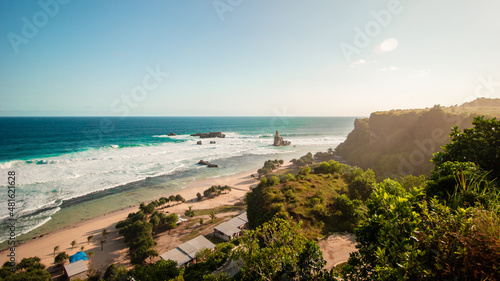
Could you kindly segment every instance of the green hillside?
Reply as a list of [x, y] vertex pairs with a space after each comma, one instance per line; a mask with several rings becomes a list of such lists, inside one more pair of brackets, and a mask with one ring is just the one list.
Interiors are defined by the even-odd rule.
[[500, 116], [500, 99], [478, 99], [460, 106], [444, 107], [436, 106], [429, 109], [401, 110], [393, 110], [385, 112], [375, 112], [368, 118], [355, 120], [354, 128], [345, 141], [336, 148], [335, 153], [348, 163], [365, 169], [370, 168], [377, 174], [378, 179], [410, 175], [429, 175], [434, 165], [430, 162], [432, 154], [440, 150], [440, 147], [449, 141], [449, 134], [453, 126], [458, 125], [459, 129], [469, 128], [474, 116], [483, 115], [489, 117]]

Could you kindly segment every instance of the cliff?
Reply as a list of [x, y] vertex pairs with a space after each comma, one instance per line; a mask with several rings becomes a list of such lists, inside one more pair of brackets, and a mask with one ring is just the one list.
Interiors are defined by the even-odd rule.
[[458, 125], [460, 129], [471, 127], [471, 122], [474, 116], [480, 115], [493, 116], [500, 116], [500, 99], [479, 99], [459, 106], [445, 107], [436, 106], [429, 109], [403, 110], [394, 110], [386, 112], [376, 112], [371, 114], [369, 118], [355, 120], [354, 129], [348, 136], [346, 140], [335, 149], [336, 155], [340, 156], [350, 164], [358, 166], [364, 169], [370, 168], [375, 171], [379, 179], [389, 177], [412, 175], [428, 175], [434, 166], [430, 161], [432, 154], [438, 151], [440, 147], [449, 141], [449, 134], [453, 126]]

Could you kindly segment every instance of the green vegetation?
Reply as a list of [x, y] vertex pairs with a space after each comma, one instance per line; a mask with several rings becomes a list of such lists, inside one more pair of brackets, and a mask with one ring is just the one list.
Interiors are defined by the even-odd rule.
[[292, 159], [291, 162], [295, 165], [299, 167], [301, 167], [312, 164], [314, 160], [312, 153], [311, 154], [310, 152], [303, 156], [298, 159]]
[[348, 136], [345, 142], [339, 145], [335, 150], [335, 154], [340, 156], [350, 164], [366, 169], [370, 168], [378, 175], [378, 179], [393, 178], [409, 175], [429, 175], [434, 166], [430, 161], [434, 153], [449, 140], [447, 134], [453, 126], [457, 125], [461, 128], [469, 127], [473, 116], [465, 113], [458, 114], [446, 112], [443, 108], [437, 106], [430, 109], [381, 112], [372, 113], [369, 119], [356, 119], [354, 129]]
[[[150, 265], [138, 264], [130, 271], [111, 265], [105, 273], [105, 280], [124, 280], [130, 276], [138, 280], [334, 280], [339, 277], [348, 280], [497, 280], [500, 275], [500, 192], [498, 185], [500, 150], [499, 122], [495, 119], [475, 118], [472, 128], [461, 131], [457, 128], [453, 129], [450, 143], [433, 158], [434, 167], [430, 172], [430, 177], [410, 175], [397, 180], [387, 179], [376, 183], [376, 173], [369, 169], [364, 170], [331, 160], [332, 152], [317, 154], [316, 160], [328, 160], [321, 163], [313, 163], [311, 153], [296, 160], [304, 163], [296, 174], [269, 174], [261, 178], [260, 183], [246, 195], [247, 213], [251, 229], [232, 243], [220, 243], [214, 251], [204, 250], [197, 254], [197, 262], [180, 269], [171, 261], [160, 261]], [[352, 253], [348, 261], [327, 272], [323, 269], [325, 264], [318, 246], [312, 239], [338, 231], [355, 232], [359, 252]], [[143, 210], [129, 215], [128, 222], [119, 222], [121, 229], [137, 227], [139, 231], [151, 233], [152, 225], [161, 225], [161, 220], [151, 220], [159, 212], [152, 212], [149, 223]], [[211, 215], [213, 220], [216, 213], [244, 209], [244, 206], [225, 206], [215, 209], [196, 211], [197, 215]], [[216, 270], [232, 262], [241, 265], [241, 270], [232, 279]], [[199, 236], [199, 231], [211, 226], [200, 222], [200, 226], [186, 237]], [[442, 109], [437, 107], [431, 115]], [[139, 240], [148, 241], [146, 235]], [[424, 115], [430, 111], [418, 112]], [[402, 116], [408, 113], [397, 113]]]
[[434, 157], [433, 162], [438, 166], [450, 161], [467, 162], [471, 162], [476, 164], [482, 169], [486, 171], [491, 171], [491, 178], [495, 178], [500, 179], [500, 121], [495, 118], [491, 119], [484, 119], [484, 117], [475, 117], [472, 123], [474, 127], [465, 129], [462, 133], [456, 125], [450, 134], [451, 140], [443, 147], [443, 151], [436, 153]]
[[[427, 186], [415, 187], [404, 187], [400, 183], [390, 180], [378, 184], [367, 203], [368, 213], [367, 218], [355, 232], [360, 251], [352, 256], [348, 262], [338, 271], [340, 276], [350, 280], [381, 279], [386, 280], [496, 280], [500, 274], [500, 200], [500, 194], [497, 183], [488, 179], [489, 175], [498, 173], [499, 166], [488, 167], [485, 163], [464, 162], [475, 158], [464, 158], [465, 148], [495, 152], [500, 139], [500, 134], [491, 134], [488, 138], [484, 136], [483, 131], [496, 131], [496, 119], [487, 120], [475, 118], [472, 129], [467, 129], [462, 133], [455, 128], [450, 136], [453, 140], [445, 148], [443, 152], [437, 153], [433, 160], [436, 165]], [[489, 159], [496, 164], [500, 157], [498, 153]], [[470, 143], [479, 142], [474, 145]]]
[[[167, 203], [165, 200], [160, 199], [159, 201], [154, 201], [146, 205], [141, 202], [140, 210], [136, 213], [130, 213], [126, 220], [117, 223], [116, 228], [120, 229], [119, 233], [124, 236], [125, 243], [127, 243], [130, 249], [131, 263], [134, 264], [142, 264], [147, 258], [151, 258], [158, 255], [154, 247], [156, 244], [153, 238], [153, 232], [158, 232], [172, 229], [177, 226], [178, 217], [177, 214], [166, 215], [163, 213], [155, 210], [156, 206]], [[153, 205], [153, 209], [149, 207]]]
[[11, 270], [11, 263], [9, 262], [4, 263], [0, 270], [0, 280], [11, 281], [22, 281], [26, 280], [41, 281], [50, 281], [51, 279], [50, 275], [45, 269], [45, 265], [40, 263], [41, 259], [38, 257], [33, 257], [31, 258], [25, 258], [20, 261], [15, 267], [14, 271]]
[[69, 255], [65, 252], [63, 252], [59, 253], [59, 254], [55, 256], [54, 261], [55, 264], [60, 264], [60, 265], [64, 264], [65, 261], [69, 259]]
[[371, 170], [364, 171], [360, 168], [347, 166], [331, 160], [317, 165], [311, 174], [311, 167], [305, 167], [295, 176], [291, 174], [276, 176], [269, 176], [262, 178], [260, 184], [246, 195], [247, 207], [250, 229], [254, 229], [276, 216], [283, 218], [291, 218], [297, 222], [303, 221], [307, 237], [312, 238], [336, 231], [352, 231], [364, 217], [364, 210], [362, 201], [368, 198], [375, 183], [374, 174]]
[[253, 230], [247, 232], [240, 240], [240, 245], [234, 253], [234, 259], [241, 259], [242, 263], [242, 267], [237, 280], [321, 280], [324, 273], [323, 268], [325, 264], [321, 251], [316, 243], [307, 239], [302, 233], [301, 225], [292, 225], [289, 221], [277, 218], [273, 218], [272, 220]]
[[[231, 187], [226, 185], [223, 186], [219, 185], [214, 185], [204, 191], [203, 194], [206, 198], [217, 196], [221, 194], [222, 194], [222, 192], [226, 193], [226, 191], [229, 192], [231, 191]], [[200, 200], [199, 197], [198, 199]]]
[[192, 211], [192, 206], [190, 206], [189, 205], [188, 210], [186, 210], [184, 214], [188, 217], [194, 217], [195, 215], [195, 213], [193, 209]]
[[257, 174], [258, 172], [259, 176], [266, 175], [270, 173], [274, 170], [280, 167], [284, 162], [285, 161], [276, 159], [274, 160], [266, 160], [262, 168], [258, 169]]

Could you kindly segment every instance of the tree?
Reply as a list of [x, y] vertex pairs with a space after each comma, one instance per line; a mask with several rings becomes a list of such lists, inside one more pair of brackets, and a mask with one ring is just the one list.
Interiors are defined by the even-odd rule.
[[188, 210], [185, 211], [185, 215], [189, 217], [194, 217], [195, 213], [193, 209], [192, 211], [192, 206], [190, 206], [189, 205]]
[[101, 252], [103, 250], [103, 246], [106, 241], [105, 239], [101, 239], [100, 242], [101, 248]]
[[364, 201], [369, 197], [372, 191], [373, 187], [376, 182], [375, 177], [375, 173], [369, 168], [365, 173], [361, 169], [361, 174], [356, 176], [349, 182], [348, 186], [349, 198], [355, 200], [353, 199], [358, 199]]
[[55, 246], [53, 249], [53, 256], [55, 256], [56, 251], [60, 250], [59, 249], [59, 246]]
[[176, 202], [176, 196], [172, 195], [170, 195], [169, 198], [169, 203], [172, 202], [172, 204], [175, 200]]
[[128, 273], [125, 267], [126, 266], [119, 266], [115, 264], [110, 264], [106, 269], [106, 270], [103, 277], [104, 280], [111, 280], [115, 281], [122, 280], [129, 280], [128, 275]]
[[346, 231], [352, 233], [357, 226], [365, 219], [365, 213], [366, 211], [362, 201], [358, 200], [351, 200], [344, 194], [341, 195], [336, 197], [333, 200], [333, 201], [329, 207], [332, 213], [333, 225], [335, 225], [337, 231]]
[[36, 281], [50, 281], [51, 279], [50, 275], [45, 269], [45, 265], [40, 263], [40, 258], [35, 256], [30, 258], [23, 258], [19, 264], [15, 267], [14, 271], [11, 270], [11, 266], [10, 262], [5, 262], [0, 271], [0, 279], [7, 281], [23, 281], [27, 280]]
[[211, 219], [212, 224], [213, 223], [216, 217], [216, 215], [214, 211], [211, 211], [209, 215]]
[[173, 229], [177, 227], [177, 223], [179, 219], [178, 214], [177, 216], [176, 212], [165, 217], [164, 221], [162, 222], [165, 226], [167, 230], [169, 230]]
[[162, 205], [164, 205], [168, 203], [169, 201], [169, 199], [165, 197], [161, 197], [159, 200], [159, 204]]
[[84, 246], [81, 246], [80, 250], [83, 251], [84, 250]]
[[175, 201], [178, 202], [183, 202], [181, 203], [185, 202], [185, 200], [182, 196], [178, 194], [178, 195], [175, 196]]
[[110, 232], [105, 229], [103, 229], [102, 234], [102, 235], [104, 238], [105, 240], [107, 237], [107, 236]]
[[87, 255], [89, 259], [89, 263], [91, 259], [91, 258], [94, 254], [94, 252], [93, 251], [89, 251], [87, 254]]
[[72, 250], [76, 244], [76, 241], [74, 240], [72, 241], [70, 242], [72, 243], [70, 243], [72, 247]]
[[321, 251], [315, 242], [308, 240], [301, 232], [301, 225], [291, 225], [288, 221], [278, 218], [274, 218], [270, 221], [265, 223], [255, 230], [251, 230], [244, 234], [240, 243], [241, 246], [234, 250], [234, 257], [242, 260], [241, 274], [244, 280], [320, 280], [320, 276], [324, 274], [323, 267], [326, 263], [323, 259]]
[[89, 235], [87, 238], [88, 246], [93, 237], [93, 235]]
[[139, 265], [135, 266], [131, 271], [130, 269], [130, 273], [134, 278], [136, 280], [171, 280], [181, 274], [181, 269], [177, 267], [177, 263], [171, 260], [165, 261], [166, 260], [161, 260], [153, 264], [147, 266]]
[[40, 263], [41, 259], [40, 258], [35, 256], [36, 257], [27, 258], [23, 258], [19, 264], [17, 265], [17, 269], [29, 271], [35, 269], [45, 269], [45, 265], [44, 265]]
[[462, 133], [456, 125], [450, 134], [451, 141], [443, 147], [443, 151], [435, 153], [432, 160], [437, 167], [449, 161], [470, 162], [475, 163], [485, 171], [491, 171], [491, 177], [500, 179], [500, 121], [495, 118], [491, 119], [484, 119], [484, 117], [475, 117], [472, 123], [474, 127], [465, 129]]
[[69, 260], [69, 255], [64, 252], [60, 252], [54, 259], [54, 263], [62, 265], [68, 258]]
[[426, 194], [424, 188], [412, 188], [407, 190], [395, 181], [387, 180], [377, 185], [367, 203], [368, 211], [367, 219], [355, 231], [359, 251], [351, 256], [347, 264], [343, 267], [345, 280], [491, 280], [500, 275], [500, 239], [500, 228], [491, 226], [500, 226], [500, 218], [497, 211], [486, 210], [482, 206], [452, 209], [436, 198], [425, 201]]
[[202, 200], [202, 196], [199, 192], [195, 195], [197, 196], [197, 200], [200, 201]]

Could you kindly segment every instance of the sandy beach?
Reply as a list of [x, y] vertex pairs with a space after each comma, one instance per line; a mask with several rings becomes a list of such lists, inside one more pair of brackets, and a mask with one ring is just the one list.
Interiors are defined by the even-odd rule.
[[[54, 267], [54, 247], [59, 245], [59, 249], [56, 253], [64, 251], [71, 256], [81, 250], [82, 245], [86, 254], [91, 250], [94, 254], [90, 259], [90, 265], [102, 273], [108, 265], [112, 263], [123, 265], [130, 267], [128, 255], [128, 248], [115, 226], [117, 222], [125, 219], [129, 213], [138, 211], [138, 205], [99, 216], [47, 234], [17, 246], [15, 251], [17, 263], [24, 258], [36, 256], [41, 257], [41, 262], [49, 268]], [[172, 204], [160, 211], [174, 213], [183, 216], [189, 205], [195, 210], [208, 209], [224, 205], [233, 205], [244, 200], [244, 196], [249, 190], [250, 186], [258, 182], [250, 176], [257, 171], [256, 169], [233, 175], [222, 177], [204, 179], [191, 183], [184, 189], [176, 193], [186, 198], [186, 203]], [[180, 238], [188, 229], [184, 229], [183, 233], [176, 233], [176, 230], [160, 234], [156, 239], [158, 243], [157, 250], [160, 254], [180, 244]], [[214, 198], [197, 201], [195, 193], [201, 192], [213, 185], [228, 185], [232, 187], [232, 191]], [[100, 239], [103, 239], [102, 233], [104, 229], [110, 232], [101, 251]], [[8, 260], [7, 251], [2, 251], [0, 258], [2, 264]], [[88, 235], [93, 235], [91, 242], [87, 242]], [[167, 196], [172, 194], [158, 194], [158, 197]], [[75, 247], [71, 246], [71, 241], [76, 241]], [[207, 215], [206, 221], [210, 220]]]
[[[40, 257], [43, 264], [47, 266], [49, 272], [61, 272], [54, 263], [54, 247], [59, 246], [59, 250], [55, 253], [64, 251], [70, 256], [81, 250], [83, 246], [85, 253], [94, 252], [88, 263], [91, 267], [103, 273], [108, 265], [112, 263], [130, 268], [128, 253], [128, 248], [115, 226], [117, 222], [125, 219], [129, 213], [138, 211], [138, 205], [99, 216], [47, 234], [17, 246], [15, 251], [17, 263], [24, 258], [36, 256]], [[249, 191], [251, 186], [255, 186], [259, 182], [250, 175], [256, 174], [256, 169], [233, 175], [222, 177], [204, 179], [191, 183], [184, 189], [175, 193], [185, 197], [186, 203], [172, 204], [158, 210], [167, 213], [175, 213], [184, 217], [184, 213], [190, 206], [194, 210], [201, 210], [210, 209], [222, 206], [242, 206], [244, 202], [244, 196]], [[206, 235], [212, 233], [214, 226], [242, 211], [231, 211], [217, 214], [216, 222], [211, 222], [208, 215], [197, 215], [188, 222], [171, 231], [162, 232], [155, 235], [155, 239], [157, 243], [156, 250], [161, 254], [183, 243], [188, 236]], [[355, 242], [353, 237], [334, 237], [319, 242], [329, 269], [340, 262], [347, 260], [350, 252], [355, 251]], [[232, 187], [232, 191], [209, 199], [197, 200], [196, 193], [201, 192], [213, 185], [228, 185]], [[109, 233], [101, 251], [100, 242], [103, 238], [102, 233], [105, 228]], [[2, 264], [8, 260], [7, 251], [2, 251], [0, 258]], [[92, 241], [88, 242], [86, 237], [93, 235]], [[200, 217], [205, 221], [203, 225], [199, 224]], [[158, 194], [158, 197], [167, 196], [172, 194]], [[71, 246], [71, 241], [76, 241], [76, 246]], [[156, 257], [151, 261], [157, 261], [160, 257]], [[289, 164], [285, 164], [282, 168], [286, 168]]]

